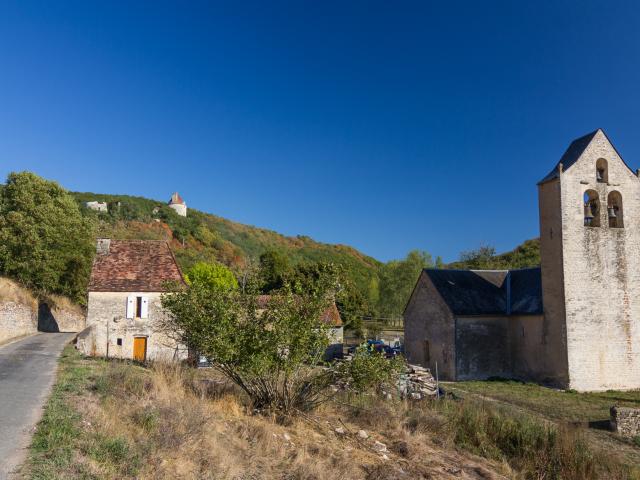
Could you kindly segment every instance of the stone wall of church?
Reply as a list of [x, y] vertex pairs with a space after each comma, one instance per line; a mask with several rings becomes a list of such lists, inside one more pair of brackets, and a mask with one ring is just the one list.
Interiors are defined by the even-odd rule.
[[435, 375], [437, 363], [439, 379], [444, 380], [456, 380], [455, 361], [455, 319], [429, 279], [422, 272], [404, 313], [404, 326], [405, 352], [410, 363], [421, 365], [431, 369], [432, 373]]
[[541, 250], [541, 269], [542, 291], [544, 313], [542, 329], [542, 343], [543, 353], [538, 360], [541, 375], [547, 382], [562, 387], [567, 387], [569, 380], [566, 335], [566, 321], [564, 279], [564, 271], [561, 187], [560, 181], [557, 180], [539, 185], [540, 244]]
[[[567, 350], [569, 373], [569, 386], [577, 390], [640, 389], [640, 181], [626, 166], [600, 130], [596, 135], [579, 160], [561, 175], [563, 238], [564, 291], [566, 308]], [[609, 228], [607, 210], [608, 196], [614, 190], [622, 195], [624, 228]], [[601, 207], [595, 214], [600, 226], [584, 227], [583, 195], [588, 189], [596, 192]], [[596, 164], [599, 159], [606, 159], [608, 166], [608, 183], [596, 182]], [[542, 250], [543, 260], [549, 251]], [[545, 309], [548, 300], [545, 296]]]
[[456, 357], [456, 380], [467, 380], [486, 379], [491, 377], [512, 378], [509, 331], [509, 317], [505, 316], [495, 317], [457, 317], [455, 333], [456, 343], [456, 352], [460, 353]]

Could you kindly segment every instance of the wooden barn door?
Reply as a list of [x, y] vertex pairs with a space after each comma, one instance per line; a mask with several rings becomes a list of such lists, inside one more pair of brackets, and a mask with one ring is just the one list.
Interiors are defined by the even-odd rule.
[[145, 362], [146, 358], [147, 344], [147, 337], [134, 337], [133, 354], [133, 359], [141, 362]]

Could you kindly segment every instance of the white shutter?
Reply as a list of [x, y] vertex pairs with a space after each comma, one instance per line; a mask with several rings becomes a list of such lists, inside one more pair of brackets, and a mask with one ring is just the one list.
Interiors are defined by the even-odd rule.
[[141, 313], [140, 318], [144, 318], [142, 319], [148, 318], [148, 297], [141, 297]]
[[127, 298], [126, 313], [126, 318], [129, 319], [133, 319], [135, 314], [135, 300], [136, 300], [134, 296], [128, 296]]

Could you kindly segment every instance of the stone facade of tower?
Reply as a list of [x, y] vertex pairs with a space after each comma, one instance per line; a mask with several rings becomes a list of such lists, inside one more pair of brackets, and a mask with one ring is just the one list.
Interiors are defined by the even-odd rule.
[[167, 205], [174, 210], [179, 215], [185, 217], [187, 216], [187, 206], [184, 200], [180, 196], [176, 191], [171, 197]]
[[640, 388], [640, 180], [625, 163], [601, 129], [573, 142], [557, 166], [539, 185], [539, 191], [542, 285], [544, 311], [543, 344], [546, 376], [557, 384], [580, 391]]

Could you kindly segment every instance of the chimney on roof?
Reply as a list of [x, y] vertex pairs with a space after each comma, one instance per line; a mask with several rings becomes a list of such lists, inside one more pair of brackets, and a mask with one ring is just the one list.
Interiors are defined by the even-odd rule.
[[99, 255], [109, 255], [110, 243], [111, 240], [107, 238], [97, 239], [96, 249], [96, 253]]

